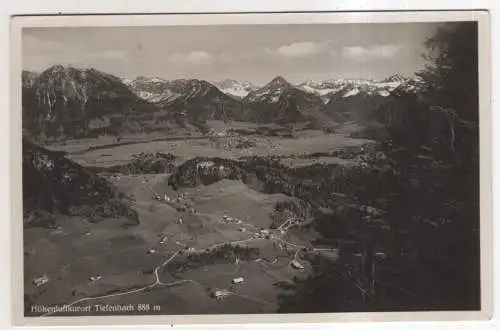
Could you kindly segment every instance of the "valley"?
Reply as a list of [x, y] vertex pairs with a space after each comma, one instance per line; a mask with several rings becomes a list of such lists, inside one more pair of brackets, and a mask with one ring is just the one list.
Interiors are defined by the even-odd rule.
[[[294, 203], [296, 197], [282, 193], [269, 193], [259, 187], [258, 179], [251, 182], [221, 178], [212, 184], [180, 187], [176, 191], [169, 182], [173, 173], [145, 174], [127, 174], [107, 172], [112, 166], [129, 163], [140, 152], [173, 154], [177, 157], [173, 162], [175, 167], [196, 159], [216, 157], [239, 161], [250, 155], [262, 159], [277, 157], [283, 162], [292, 161], [297, 157], [364, 145], [368, 142], [339, 135], [325, 136], [322, 131], [305, 131], [293, 139], [260, 137], [256, 146], [248, 149], [222, 148], [224, 139], [216, 141], [203, 137], [193, 140], [145, 142], [138, 141], [134, 144], [98, 147], [87, 140], [68, 141], [65, 145], [46, 145], [49, 150], [66, 151], [65, 158], [90, 169], [100, 168], [99, 175], [131, 199], [133, 209], [138, 213], [139, 225], [124, 228], [119, 220], [109, 220], [91, 224], [86, 218], [55, 215], [58, 226], [54, 229], [34, 226], [25, 229], [25, 251], [31, 251], [25, 258], [25, 294], [38, 304], [52, 305], [105, 304], [138, 304], [147, 302], [161, 307], [161, 313], [268, 313], [277, 311], [280, 290], [276, 283], [291, 282], [295, 278], [306, 278], [311, 272], [310, 258], [321, 256], [335, 260], [338, 256], [339, 249], [311, 244], [319, 235], [310, 225], [307, 230], [294, 225], [292, 221], [273, 228], [273, 220], [277, 215], [276, 207], [281, 203]], [[32, 279], [44, 274], [51, 281], [39, 287], [33, 286]], [[344, 160], [332, 156], [322, 158], [317, 164], [337, 164]], [[231, 293], [226, 299], [220, 300], [210, 297], [218, 290], [226, 290]], [[281, 215], [292, 220], [300, 215], [287, 211]], [[244, 277], [244, 284], [231, 285], [231, 279]], [[80, 146], [94, 146], [95, 150], [75, 149], [72, 144]], [[297, 269], [290, 263], [295, 260], [304, 269]], [[103, 277], [95, 281], [88, 279], [98, 275]], [[248, 126], [243, 123], [236, 123], [235, 127]], [[211, 122], [216, 127], [225, 123]], [[297, 223], [308, 220], [298, 218]]]
[[[280, 309], [285, 288], [308, 279], [319, 265], [338, 262], [342, 244], [350, 244], [343, 230], [325, 237], [318, 229], [328, 211], [350, 203], [362, 208], [352, 195], [346, 194], [346, 173], [363, 165], [380, 141], [363, 133], [368, 127], [382, 132], [392, 121], [390, 104], [401, 98], [398, 93], [413, 95], [411, 79], [390, 76], [387, 82], [345, 80], [293, 84], [278, 76], [262, 87], [230, 80], [215, 83], [194, 79], [169, 80], [143, 77], [132, 80], [122, 80], [93, 69], [85, 70], [55, 66], [39, 74], [25, 73], [23, 100], [26, 107], [25, 138], [44, 147], [39, 151], [53, 161], [53, 166], [47, 169], [36, 167], [27, 182], [39, 180], [37, 172], [53, 181], [57, 195], [48, 190], [48, 196], [36, 195], [25, 228], [25, 304], [84, 306], [88, 304], [151, 304], [160, 307], [151, 313], [171, 314], [216, 313], [273, 313]], [[65, 171], [68, 166], [87, 173], [79, 199], [65, 178], [72, 177]], [[109, 198], [89, 198], [97, 187], [91, 182], [101, 182], [102, 188], [115, 191]], [[26, 159], [28, 166], [41, 155], [35, 152]], [[27, 308], [28, 315], [59, 315], [55, 313], [34, 313]], [[345, 114], [349, 104], [354, 104], [348, 118]], [[31, 116], [34, 109], [47, 116]], [[46, 202], [37, 209], [38, 199]], [[381, 107], [386, 115], [376, 113]], [[239, 277], [243, 283], [232, 284]]]

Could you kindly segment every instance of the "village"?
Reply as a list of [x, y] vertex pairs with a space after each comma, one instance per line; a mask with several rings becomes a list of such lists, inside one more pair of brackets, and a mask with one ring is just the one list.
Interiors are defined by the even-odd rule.
[[[163, 269], [178, 256], [190, 256], [206, 254], [225, 246], [238, 247], [247, 247], [254, 242], [261, 241], [268, 241], [274, 245], [277, 253], [283, 250], [289, 259], [288, 266], [290, 272], [303, 272], [308, 262], [300, 257], [310, 253], [316, 253], [331, 252], [330, 257], [338, 258], [338, 249], [316, 249], [311, 246], [298, 245], [287, 241], [288, 230], [299, 224], [301, 220], [292, 216], [287, 219], [276, 229], [257, 227], [236, 217], [223, 212], [218, 221], [221, 224], [234, 226], [239, 233], [245, 234], [246, 238], [233, 241], [217, 243], [207, 248], [201, 248], [184, 243], [164, 233], [159, 233], [157, 243], [146, 249], [145, 253], [151, 255], [162, 253], [158, 248], [170, 243], [180, 246], [179, 250], [164, 262], [143, 274], [153, 274], [156, 278], [154, 283], [148, 286], [148, 290], [158, 284], [167, 285], [169, 283], [162, 283], [159, 279], [161, 269]], [[167, 204], [181, 213], [196, 214], [197, 210], [189, 200], [190, 196], [184, 193], [179, 193], [175, 195], [164, 193], [157, 193], [145, 178], [144, 182], [152, 194], [152, 199], [157, 203]], [[227, 288], [214, 288], [207, 294], [214, 299], [221, 300], [237, 293], [239, 287], [244, 286], [247, 282], [244, 276], [236, 276], [227, 283]], [[35, 287], [47, 284], [50, 279], [46, 273], [31, 280]], [[251, 262], [272, 264], [278, 261], [277, 255], [273, 258], [262, 257], [256, 258]], [[96, 274], [88, 278], [89, 283], [101, 281], [105, 278], [105, 274]], [[173, 220], [176, 225], [182, 226], [184, 222], [183, 216]], [[89, 229], [81, 234], [82, 239], [93, 235]], [[242, 262], [238, 257], [233, 261], [236, 265]], [[119, 180], [119, 176], [115, 175], [112, 179]], [[63, 231], [59, 225], [56, 230]], [[78, 294], [74, 290], [73, 295]]]

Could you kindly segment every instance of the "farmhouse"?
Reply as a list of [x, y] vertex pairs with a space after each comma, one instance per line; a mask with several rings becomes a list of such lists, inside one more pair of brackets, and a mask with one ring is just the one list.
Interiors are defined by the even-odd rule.
[[222, 299], [230, 295], [230, 292], [226, 290], [217, 290], [213, 292], [212, 295], [215, 299]]
[[233, 284], [240, 284], [244, 283], [244, 278], [242, 277], [236, 277], [238, 278], [234, 278], [231, 282]]
[[46, 283], [49, 281], [48, 277], [45, 275], [36, 278], [31, 282], [37, 287]]

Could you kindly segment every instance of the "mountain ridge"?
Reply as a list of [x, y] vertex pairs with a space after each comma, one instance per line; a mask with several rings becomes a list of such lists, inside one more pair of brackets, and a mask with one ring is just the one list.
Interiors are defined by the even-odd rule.
[[135, 130], [138, 122], [151, 116], [157, 109], [154, 105], [138, 96], [117, 77], [92, 68], [86, 69], [79, 69], [69, 66], [55, 65], [34, 76], [27, 73], [23, 74], [24, 81], [22, 93], [23, 115], [23, 129], [33, 137], [46, 138], [67, 138], [90, 137], [102, 134], [118, 134], [122, 132]]
[[277, 76], [260, 88], [248, 82], [249, 93], [241, 99], [224, 92], [222, 87], [233, 86], [237, 81], [230, 78], [218, 82], [224, 86], [200, 79], [185, 79], [167, 80], [162, 78], [139, 76], [132, 80], [119, 78], [92, 68], [80, 69], [56, 65], [40, 73], [23, 71], [23, 128], [35, 136], [41, 133], [58, 135], [62, 137], [86, 137], [98, 134], [120, 134], [125, 131], [135, 131], [137, 126], [162, 130], [183, 129], [205, 131], [207, 120], [244, 121], [260, 123], [272, 123], [302, 127], [321, 128], [348, 121], [367, 122], [372, 113], [393, 100], [395, 91], [407, 91], [413, 93], [420, 88], [416, 80], [396, 74], [379, 81], [358, 79], [333, 79], [316, 82], [310, 80], [294, 85], [281, 76]]

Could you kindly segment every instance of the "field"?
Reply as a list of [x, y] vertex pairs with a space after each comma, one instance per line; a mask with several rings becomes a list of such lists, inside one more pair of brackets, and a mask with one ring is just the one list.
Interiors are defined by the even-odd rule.
[[[27, 228], [24, 233], [25, 293], [31, 303], [48, 305], [123, 304], [150, 304], [160, 307], [146, 312], [166, 314], [231, 313], [268, 313], [276, 311], [280, 290], [274, 285], [278, 282], [291, 282], [296, 277], [306, 277], [311, 271], [307, 256], [301, 252], [303, 248], [315, 249], [311, 244], [318, 235], [311, 229], [289, 230], [285, 228], [269, 229], [275, 204], [294, 199], [283, 194], [268, 194], [253, 189], [240, 181], [225, 179], [212, 184], [174, 190], [168, 184], [169, 173], [112, 176], [104, 174], [109, 181], [133, 200], [141, 222], [138, 226], [124, 227], [119, 220], [112, 219], [92, 224], [88, 219], [58, 215], [59, 228]], [[327, 135], [320, 131], [302, 131], [294, 138], [255, 136], [257, 146], [247, 149], [220, 149], [220, 143], [208, 137], [186, 140], [143, 142], [82, 151], [94, 145], [91, 140], [73, 141], [50, 148], [68, 151], [68, 158], [84, 166], [108, 166], [126, 163], [136, 154], [144, 151], [172, 153], [179, 157], [177, 165], [191, 158], [202, 156], [237, 159], [249, 155], [279, 155], [286, 166], [304, 166], [315, 162], [348, 164], [348, 161], [335, 157], [322, 157], [311, 159], [296, 157], [316, 152], [330, 152], [350, 146], [360, 146], [368, 141], [357, 139], [351, 139], [344, 135]], [[223, 300], [209, 296], [217, 290], [228, 290], [231, 294]], [[32, 284], [33, 279], [45, 274], [50, 281], [38, 287]], [[232, 284], [231, 280], [237, 277], [244, 277], [244, 284]], [[296, 269], [290, 265], [295, 259], [304, 269]], [[155, 196], [168, 196], [168, 200], [156, 200]], [[258, 252], [248, 255], [240, 254], [246, 250]], [[220, 254], [223, 248], [230, 252]]]
[[[220, 157], [234, 159], [251, 156], [280, 156], [284, 158], [295, 155], [304, 155], [312, 153], [329, 152], [351, 146], [360, 146], [370, 142], [369, 140], [348, 138], [348, 133], [328, 134], [315, 130], [305, 130], [297, 132], [294, 138], [285, 138], [281, 137], [256, 135], [250, 138], [256, 145], [246, 148], [223, 148], [236, 138], [232, 136], [224, 136], [213, 139], [202, 136], [192, 136], [188, 138], [176, 136], [151, 137], [143, 136], [127, 137], [135, 143], [117, 144], [111, 137], [96, 139], [75, 140], [62, 144], [54, 144], [45, 146], [52, 150], [65, 151], [69, 153], [68, 158], [84, 166], [110, 166], [122, 164], [129, 162], [135, 154], [142, 152], [155, 152], [174, 153], [181, 162], [196, 157]], [[236, 123], [235, 127], [254, 127], [254, 123]], [[342, 160], [329, 158], [326, 162], [342, 162]], [[220, 122], [215, 122], [214, 127], [221, 126]]]

